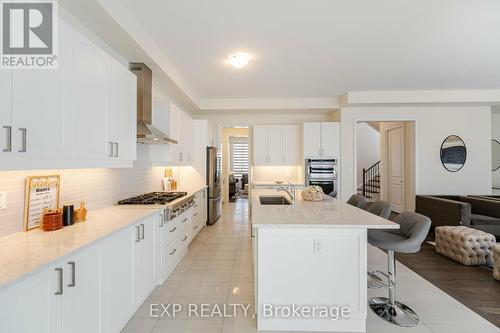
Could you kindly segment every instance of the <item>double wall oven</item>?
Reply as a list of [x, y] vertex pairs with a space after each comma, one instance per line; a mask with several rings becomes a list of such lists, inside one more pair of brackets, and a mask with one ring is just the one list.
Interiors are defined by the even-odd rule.
[[338, 190], [337, 183], [337, 171], [338, 163], [337, 159], [305, 159], [305, 186], [318, 186], [322, 188], [325, 194], [331, 194], [335, 197]]

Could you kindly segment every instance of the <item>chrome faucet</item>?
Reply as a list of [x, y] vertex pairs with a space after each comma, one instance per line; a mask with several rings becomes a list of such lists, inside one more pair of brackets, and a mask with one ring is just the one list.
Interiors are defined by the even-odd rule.
[[278, 188], [277, 189], [278, 193], [279, 191], [283, 191], [285, 192], [289, 195], [293, 206], [295, 203], [295, 193], [296, 195], [295, 187], [292, 182], [286, 181], [286, 184], [287, 182], [289, 186], [281, 186]]

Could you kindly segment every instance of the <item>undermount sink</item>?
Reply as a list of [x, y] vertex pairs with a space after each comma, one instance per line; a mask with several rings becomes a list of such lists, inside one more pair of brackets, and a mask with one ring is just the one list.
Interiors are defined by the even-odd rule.
[[263, 205], [291, 205], [291, 201], [284, 196], [279, 195], [275, 196], [272, 196], [268, 195], [270, 196], [259, 196], [260, 202]]

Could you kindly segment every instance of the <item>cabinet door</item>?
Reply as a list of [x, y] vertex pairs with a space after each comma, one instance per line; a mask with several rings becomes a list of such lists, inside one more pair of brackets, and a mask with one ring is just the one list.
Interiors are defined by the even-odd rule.
[[107, 102], [107, 93], [108, 63], [106, 55], [99, 49], [85, 38], [76, 32], [74, 32], [73, 49], [73, 72], [72, 89], [73, 93], [72, 110], [72, 115], [73, 157], [77, 159], [88, 159], [101, 160], [112, 154], [111, 146], [107, 141], [107, 126], [106, 122]]
[[155, 264], [155, 236], [154, 229], [156, 226], [158, 215], [154, 214], [136, 225], [139, 226], [140, 240], [136, 245], [136, 251], [135, 255], [136, 260], [135, 281], [135, 302], [136, 306], [142, 304], [154, 287], [156, 283]]
[[64, 276], [64, 294], [62, 300], [62, 326], [63, 332], [85, 333], [90, 332], [99, 332], [101, 328], [101, 292], [102, 288], [101, 265], [101, 243], [81, 250], [63, 262]]
[[192, 165], [192, 159], [191, 154], [192, 156], [193, 132], [193, 121], [191, 117], [189, 115], [185, 114], [185, 144], [184, 151], [185, 149], [185, 154], [184, 161], [185, 159], [185, 164], [190, 165]]
[[176, 163], [180, 161], [180, 157], [179, 153], [181, 152], [180, 145], [180, 140], [179, 136], [180, 132], [179, 123], [179, 115], [180, 111], [172, 102], [170, 105], [170, 114], [169, 118], [170, 122], [169, 126], [170, 130], [169, 136], [178, 142], [179, 144], [169, 145], [170, 155], [169, 160]]
[[254, 143], [253, 148], [254, 162], [253, 160], [254, 165], [264, 165], [268, 163], [269, 156], [268, 147], [268, 128], [265, 126], [253, 126], [253, 141]]
[[282, 126], [268, 126], [268, 165], [279, 165], [283, 164], [284, 160], [283, 149], [283, 143], [282, 141], [283, 137]]
[[328, 157], [339, 157], [340, 149], [340, 128], [339, 123], [331, 122], [322, 122], [321, 125], [321, 130], [322, 140], [321, 138], [323, 156]]
[[[71, 46], [72, 30], [60, 19], [59, 24], [59, 45], [58, 68], [53, 70], [14, 70], [12, 77], [12, 149], [15, 158], [53, 158], [60, 159], [70, 156], [70, 145], [69, 126], [70, 122], [69, 102], [71, 94], [70, 88], [72, 65], [72, 50]], [[88, 64], [84, 69], [89, 71]]]
[[11, 158], [11, 152], [12, 148], [11, 139], [12, 122], [11, 115], [11, 102], [12, 94], [11, 96], [12, 80], [12, 70], [0, 69], [0, 138], [0, 159], [5, 158]]
[[112, 61], [110, 68], [109, 91], [109, 106], [107, 116], [108, 140], [114, 144], [113, 155], [114, 159], [129, 161], [135, 160], [136, 150], [136, 120], [137, 116], [136, 101], [136, 76], [119, 63]]
[[135, 232], [134, 228], [129, 228], [115, 233], [106, 240], [106, 256], [104, 268], [105, 272], [105, 305], [107, 322], [108, 332], [119, 332], [126, 324], [134, 312], [134, 275], [135, 269], [134, 264]]
[[316, 157], [321, 156], [321, 123], [317, 122], [307, 122], [303, 124], [303, 131], [304, 153], [304, 157]]
[[287, 125], [282, 127], [282, 131], [283, 135], [282, 139], [283, 143], [283, 165], [298, 165], [302, 164], [300, 156], [301, 149], [300, 140], [300, 131], [299, 126], [295, 125]]
[[59, 289], [59, 273], [55, 271], [55, 267], [49, 267], [37, 273], [30, 275], [23, 280], [0, 290], [0, 332], [19, 333], [46, 333], [61, 332], [61, 302], [63, 295], [54, 295]]

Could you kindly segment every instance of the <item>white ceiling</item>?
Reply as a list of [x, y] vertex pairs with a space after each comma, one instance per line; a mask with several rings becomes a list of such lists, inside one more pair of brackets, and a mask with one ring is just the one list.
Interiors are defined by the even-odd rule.
[[[500, 1], [496, 0], [304, 0], [153, 0], [145, 1], [121, 0], [134, 16], [138, 23], [159, 48], [201, 102], [207, 99], [302, 98], [334, 97], [349, 91], [369, 90], [472, 89], [500, 88]], [[237, 50], [248, 51], [256, 57], [247, 68], [238, 70], [229, 67], [223, 60], [228, 54]]]

